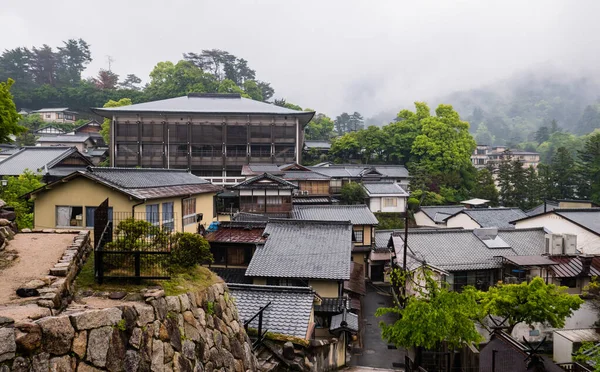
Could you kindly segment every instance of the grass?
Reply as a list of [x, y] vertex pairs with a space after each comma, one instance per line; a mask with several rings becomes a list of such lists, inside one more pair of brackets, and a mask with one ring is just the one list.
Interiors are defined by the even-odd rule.
[[166, 295], [177, 295], [189, 292], [196, 292], [203, 291], [211, 285], [219, 281], [218, 277], [211, 271], [207, 268], [199, 266], [186, 269], [174, 269], [170, 280], [145, 280], [140, 284], [136, 284], [133, 280], [129, 281], [119, 280], [107, 280], [101, 285], [96, 283], [94, 273], [94, 256], [92, 253], [81, 270], [75, 282], [77, 290], [90, 290], [102, 292], [113, 292], [117, 291], [132, 292], [137, 292], [145, 288], [152, 286], [161, 286], [164, 290]]

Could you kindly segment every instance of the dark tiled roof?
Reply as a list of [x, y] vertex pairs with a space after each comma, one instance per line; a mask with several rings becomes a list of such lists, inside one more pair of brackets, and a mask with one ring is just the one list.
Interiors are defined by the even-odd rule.
[[336, 297], [332, 298], [321, 298], [321, 305], [314, 305], [314, 312], [331, 313], [337, 314], [342, 312], [345, 305], [345, 299], [342, 297]]
[[365, 177], [369, 171], [379, 173], [380, 177], [385, 178], [408, 178], [409, 176], [408, 171], [405, 166], [399, 165], [380, 166], [358, 165], [329, 165], [325, 164], [325, 166], [312, 166], [308, 168], [316, 172], [335, 178], [358, 178]]
[[264, 173], [268, 173], [274, 175], [281, 176], [284, 172], [280, 170], [280, 168], [275, 164], [266, 164], [253, 163], [247, 164], [242, 166], [241, 174], [244, 176], [251, 176], [260, 175]]
[[299, 187], [292, 183], [285, 180], [279, 177], [272, 175], [268, 173], [266, 173], [247, 179], [229, 188], [234, 190], [245, 189], [296, 189]]
[[329, 177], [313, 171], [286, 171], [281, 177], [286, 180], [292, 181], [295, 180], [306, 180], [323, 181], [327, 181], [331, 178]]
[[[559, 265], [554, 265], [549, 268], [554, 272], [556, 277], [561, 278], [575, 277], [579, 276], [582, 272], [582, 267], [583, 269], [581, 258], [580, 256], [550, 256], [549, 259], [555, 262]], [[594, 257], [591, 264], [590, 269], [590, 274], [586, 276], [600, 276], [600, 257]]]
[[67, 135], [47, 136], [41, 137], [37, 139], [37, 142], [42, 143], [46, 142], [55, 143], [81, 143], [85, 142], [90, 139], [90, 134], [78, 134], [76, 135]]
[[240, 226], [240, 223], [235, 224], [221, 223], [217, 231], [211, 232], [206, 235], [206, 240], [210, 242], [215, 242], [246, 243], [255, 243], [257, 244], [262, 243], [266, 240], [263, 236], [265, 225], [261, 224], [263, 226], [251, 226], [249, 222], [246, 226]]
[[387, 250], [389, 241], [392, 233], [395, 232], [400, 232], [400, 230], [376, 230], [375, 233], [375, 249], [383, 249]]
[[[559, 204], [555, 202], [549, 201], [547, 201], [545, 207], [543, 203], [525, 212], [528, 216], [533, 216], [557, 209], [559, 206]], [[545, 211], [543, 210], [546, 209]]]
[[340, 202], [338, 200], [331, 197], [322, 197], [301, 196], [297, 197], [293, 197], [292, 200], [293, 204], [300, 205], [314, 205], [331, 204]]
[[449, 206], [426, 206], [420, 207], [420, 211], [427, 215], [430, 219], [437, 223], [443, 223], [445, 219], [465, 209], [463, 205], [451, 205]]
[[[428, 230], [414, 230], [408, 233], [408, 243], [411, 253], [418, 259], [447, 271], [458, 271], [499, 268], [503, 265], [500, 257], [519, 255], [542, 255], [545, 250], [545, 232], [543, 228], [533, 228], [531, 229], [506, 229], [498, 231], [498, 236], [511, 247], [509, 248], [489, 248], [474, 234], [473, 230], [452, 230], [448, 229]], [[393, 240], [397, 258], [402, 256], [403, 238], [403, 232], [393, 235]]]
[[[34, 147], [24, 147], [10, 156], [0, 162], [0, 175], [16, 176], [22, 174], [27, 168], [33, 172], [39, 172], [43, 174], [47, 173], [46, 168], [51, 168], [62, 160], [75, 153], [79, 154], [76, 147], [48, 147], [36, 146]], [[90, 166], [91, 162], [81, 156]], [[77, 169], [84, 169], [84, 167], [80, 167]]]
[[352, 225], [348, 222], [285, 220], [276, 219], [269, 221], [265, 230], [265, 234], [269, 234], [265, 246], [258, 246], [245, 274], [255, 277], [305, 278], [320, 279], [343, 280], [350, 279], [350, 272], [352, 240]]
[[[330, 331], [336, 331], [342, 329], [346, 329], [353, 332], [357, 332], [359, 329], [359, 321], [357, 315], [349, 312], [344, 313], [332, 316], [331, 320]], [[344, 320], [346, 324], [343, 324]]]
[[528, 216], [521, 209], [515, 208], [477, 208], [473, 209], [465, 209], [461, 212], [466, 214], [482, 227], [489, 227], [508, 228], [515, 227], [510, 222]]
[[361, 295], [365, 295], [366, 293], [365, 281], [364, 272], [364, 265], [356, 262], [351, 262], [351, 270], [350, 279], [344, 282], [344, 290], [352, 292]]
[[585, 209], [558, 209], [554, 210], [554, 213], [571, 221], [587, 229], [592, 231], [597, 234], [600, 234], [600, 208], [589, 208]]
[[235, 215], [234, 214], [233, 220], [238, 222], [249, 221], [264, 221], [264, 222], [268, 221], [269, 217], [265, 215], [260, 214], [256, 214], [244, 212], [240, 212]]
[[[242, 322], [255, 316], [260, 308], [270, 303], [263, 313], [263, 325], [261, 329], [274, 333], [292, 336], [306, 339], [309, 327], [314, 297], [314, 293], [310, 287], [261, 286], [253, 285], [230, 284], [229, 287], [239, 312], [239, 317]], [[251, 328], [258, 329], [258, 317], [249, 324]]]
[[399, 185], [395, 183], [389, 182], [364, 182], [363, 185], [369, 195], [393, 195], [408, 196], [408, 193]]
[[308, 220], [337, 221], [346, 221], [350, 220], [353, 225], [374, 225], [378, 224], [378, 220], [366, 205], [322, 205], [306, 206], [302, 205], [293, 207], [292, 215], [297, 219]]
[[248, 284], [252, 284], [253, 280], [249, 277], [246, 277], [245, 274], [246, 268], [214, 268], [214, 267], [210, 269], [227, 283]]

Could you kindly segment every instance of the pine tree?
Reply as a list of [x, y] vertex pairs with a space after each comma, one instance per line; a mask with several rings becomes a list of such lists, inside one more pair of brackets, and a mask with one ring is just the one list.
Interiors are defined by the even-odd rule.
[[498, 180], [499, 195], [502, 206], [515, 206], [514, 193], [514, 189], [512, 181], [512, 167], [510, 157], [511, 156], [505, 153], [505, 156], [498, 166], [497, 180]]
[[583, 150], [578, 152], [578, 175], [577, 196], [582, 199], [590, 199], [596, 203], [600, 202], [600, 133], [593, 133], [588, 138], [584, 146]]
[[497, 206], [499, 197], [498, 190], [495, 184], [492, 173], [487, 169], [485, 168], [478, 171], [477, 174], [476, 183], [472, 195], [473, 197], [485, 199], [490, 201], [490, 206]]
[[556, 190], [556, 195], [557, 199], [571, 199], [575, 198], [576, 184], [575, 175], [575, 163], [573, 158], [568, 149], [564, 147], [559, 147], [553, 157], [551, 166], [553, 183]]

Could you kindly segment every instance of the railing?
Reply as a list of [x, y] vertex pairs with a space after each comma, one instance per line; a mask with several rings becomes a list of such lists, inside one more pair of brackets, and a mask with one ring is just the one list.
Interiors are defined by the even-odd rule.
[[271, 305], [271, 300], [265, 306], [261, 307], [258, 311], [253, 317], [248, 320], [244, 321], [244, 328], [247, 334], [248, 332], [249, 325], [258, 315], [257, 341], [256, 339], [253, 343], [253, 348], [256, 349], [263, 341], [268, 330], [262, 331], [263, 313], [267, 307]]
[[244, 177], [201, 177], [208, 181], [212, 183], [212, 184], [224, 186], [235, 185], [242, 182], [247, 178]]
[[557, 365], [566, 371], [577, 372], [592, 372], [593, 370], [594, 369], [590, 369], [583, 365], [575, 362], [570, 362], [572, 363], [557, 363]]
[[286, 213], [292, 211], [292, 204], [290, 203], [276, 204], [270, 205], [250, 203], [240, 203], [240, 211], [250, 213]]

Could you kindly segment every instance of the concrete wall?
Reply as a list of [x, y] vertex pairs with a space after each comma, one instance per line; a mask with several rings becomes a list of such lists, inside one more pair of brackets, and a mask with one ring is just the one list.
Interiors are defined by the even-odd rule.
[[457, 227], [467, 229], [471, 229], [480, 228], [480, 225], [472, 219], [465, 213], [460, 213], [446, 220], [446, 226], [449, 228]]
[[251, 344], [238, 317], [237, 309], [224, 283], [218, 283], [201, 292], [165, 297], [157, 293], [147, 296], [145, 302], [129, 302], [113, 307], [44, 318], [28, 323], [11, 323], [5, 320], [0, 331], [0, 370], [5, 371], [82, 371], [86, 372], [103, 371], [211, 371], [215, 370], [232, 371], [258, 371], [257, 361], [252, 351]]
[[562, 234], [568, 233], [577, 235], [577, 249], [586, 254], [600, 254], [600, 236], [593, 233], [567, 220], [560, 216], [551, 213], [551, 214], [542, 215], [518, 222], [514, 225], [517, 229], [535, 227], [543, 227], [553, 233]]
[[555, 363], [568, 363], [572, 362], [573, 342], [562, 336], [554, 332], [553, 345], [553, 359]]
[[[82, 229], [86, 227], [85, 212], [85, 207], [96, 207], [109, 197], [109, 206], [113, 208], [113, 213], [124, 212], [131, 213], [132, 207], [140, 202], [130, 198], [122, 193], [83, 177], [79, 177], [58, 185], [53, 188], [34, 195], [34, 228], [56, 228], [56, 206], [83, 206], [83, 214]], [[135, 212], [146, 212], [146, 204], [159, 204], [159, 213], [162, 213], [162, 203], [169, 202], [174, 202], [175, 226], [175, 231], [182, 231], [182, 199], [178, 197], [150, 200], [145, 203], [135, 207]], [[213, 199], [214, 193], [196, 194], [196, 212], [203, 214], [202, 224], [206, 227], [213, 221]], [[184, 231], [189, 232], [196, 232], [196, 223], [185, 226]]]
[[417, 211], [419, 212], [414, 213], [414, 217], [416, 225], [419, 226], [444, 227], [446, 226], [438, 225], [422, 211]]
[[399, 212], [401, 213], [405, 211], [406, 201], [406, 197], [393, 197], [396, 201], [396, 207], [384, 207], [384, 203], [383, 198], [392, 198], [391, 196], [389, 197], [370, 197], [369, 202], [369, 209], [373, 212]]
[[322, 297], [338, 297], [340, 293], [339, 292], [339, 284], [337, 281], [329, 280], [309, 280], [309, 286], [313, 288], [318, 295]]

